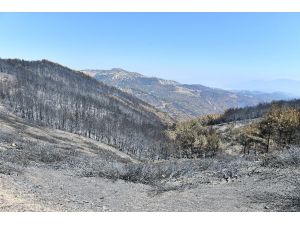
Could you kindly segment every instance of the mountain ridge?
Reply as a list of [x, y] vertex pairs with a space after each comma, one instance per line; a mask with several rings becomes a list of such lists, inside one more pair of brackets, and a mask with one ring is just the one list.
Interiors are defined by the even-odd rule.
[[182, 84], [178, 82], [155, 77], [145, 76], [139, 73], [127, 71], [119, 68], [115, 68], [110, 70], [99, 70], [95, 69], [91, 70], [80, 70], [83, 72], [93, 77], [97, 80], [109, 85], [114, 86], [146, 102], [162, 111], [167, 113], [173, 118], [177, 120], [185, 120], [208, 114], [223, 113], [226, 109], [231, 108], [250, 106], [256, 105], [262, 102], [269, 102], [275, 100], [287, 99], [287, 96], [277, 93], [276, 94], [252, 92], [248, 91], [231, 91], [218, 88], [212, 88], [199, 84]]
[[300, 97], [300, 80], [291, 79], [287, 79], [281, 78], [282, 79], [262, 80], [252, 80], [245, 82], [240, 82], [232, 83], [232, 84], [228, 86], [232, 89], [237, 89], [237, 87], [240, 89], [245, 89], [253, 91], [258, 91], [262, 92], [269, 93], [275, 92], [279, 90], [284, 93], [290, 95], [290, 96], [295, 98]]

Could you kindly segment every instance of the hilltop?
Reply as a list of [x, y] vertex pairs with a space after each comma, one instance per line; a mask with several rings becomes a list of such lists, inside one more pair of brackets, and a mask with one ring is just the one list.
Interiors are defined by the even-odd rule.
[[167, 113], [176, 120], [184, 120], [194, 118], [203, 115], [219, 113], [223, 113], [226, 109], [230, 108], [252, 106], [262, 102], [269, 102], [273, 100], [279, 100], [289, 98], [285, 95], [280, 93], [272, 93], [270, 94], [258, 92], [244, 91], [230, 91], [214, 88], [212, 88], [197, 84], [193, 85], [183, 84], [170, 80], [166, 80], [155, 77], [148, 77], [138, 73], [115, 68], [110, 70], [85, 70], [81, 71], [96, 79], [104, 83], [118, 88], [146, 102], [160, 110]]

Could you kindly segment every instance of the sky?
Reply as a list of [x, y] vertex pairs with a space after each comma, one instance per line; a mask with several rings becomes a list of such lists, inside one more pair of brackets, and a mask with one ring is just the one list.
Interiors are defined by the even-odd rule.
[[188, 84], [202, 84], [214, 87], [227, 88], [233, 83], [244, 82], [251, 80], [262, 80], [287, 79], [300, 80], [300, 13], [0, 13], [0, 58], [19, 58], [27, 60], [47, 59], [75, 69], [103, 69], [120, 68], [141, 73], [148, 76], [154, 76], [177, 81]]

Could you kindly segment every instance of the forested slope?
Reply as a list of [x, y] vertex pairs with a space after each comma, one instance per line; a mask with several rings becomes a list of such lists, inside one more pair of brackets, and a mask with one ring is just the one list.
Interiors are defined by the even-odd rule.
[[15, 59], [0, 59], [0, 98], [2, 103], [8, 107], [17, 115], [21, 117], [40, 124], [82, 135], [116, 147], [122, 151], [139, 156], [154, 158], [166, 154], [166, 138], [163, 131], [172, 121], [168, 116], [160, 112], [148, 104], [113, 87], [110, 87], [89, 77], [84, 74], [45, 60], [39, 61], [27, 61]]

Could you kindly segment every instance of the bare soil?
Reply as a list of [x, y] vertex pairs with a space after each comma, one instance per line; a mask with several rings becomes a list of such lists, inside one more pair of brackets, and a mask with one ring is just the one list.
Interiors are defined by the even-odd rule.
[[[105, 169], [108, 164], [121, 171], [124, 165], [138, 165], [140, 162], [110, 146], [73, 134], [30, 124], [1, 109], [0, 117], [0, 211], [299, 211], [294, 201], [299, 194], [295, 193], [295, 185], [294, 180], [300, 177], [299, 165], [281, 168], [262, 166], [262, 162], [258, 160], [247, 160], [243, 158], [234, 159], [190, 160], [179, 161], [176, 166], [181, 167], [193, 164], [194, 171], [183, 172], [177, 176], [169, 175], [164, 178], [164, 174], [152, 183], [147, 183], [142, 180], [134, 182], [124, 179], [114, 179], [114, 175], [108, 176], [102, 174], [113, 172]], [[152, 162], [153, 166], [161, 165], [169, 168], [172, 162]], [[225, 180], [224, 175], [229, 170], [234, 172], [236, 177]], [[103, 171], [98, 175], [90, 175], [86, 172], [94, 169]]]

